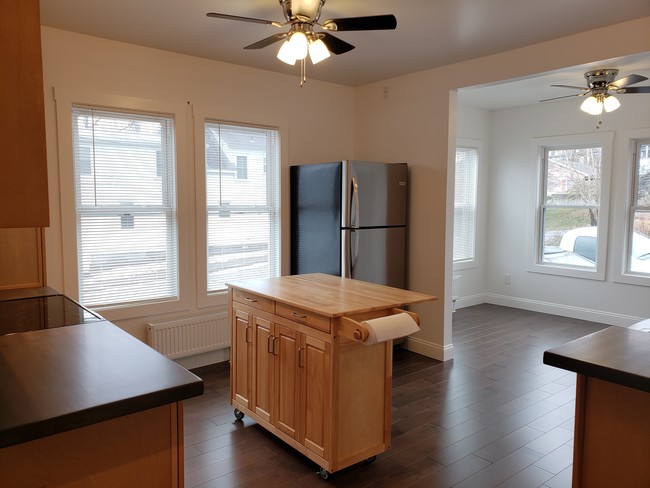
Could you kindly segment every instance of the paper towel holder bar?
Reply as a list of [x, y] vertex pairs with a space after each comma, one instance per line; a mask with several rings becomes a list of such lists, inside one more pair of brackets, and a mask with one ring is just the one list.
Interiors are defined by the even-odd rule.
[[[340, 335], [349, 339], [360, 342], [365, 342], [369, 336], [369, 330], [361, 323], [348, 317], [341, 317], [339, 324], [338, 331]], [[405, 313], [412, 317], [419, 327], [420, 321], [419, 317], [416, 313], [397, 308], [392, 308], [387, 310], [389, 315], [394, 315], [402, 313]]]

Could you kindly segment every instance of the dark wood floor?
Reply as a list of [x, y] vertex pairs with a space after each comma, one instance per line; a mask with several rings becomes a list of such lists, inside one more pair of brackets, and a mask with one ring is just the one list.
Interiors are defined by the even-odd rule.
[[331, 486], [362, 488], [414, 487], [443, 488], [535, 487], [568, 488], [571, 483], [575, 374], [541, 364], [544, 350], [604, 328], [600, 324], [491, 305], [481, 305], [458, 310], [453, 317], [454, 360], [444, 363], [396, 348], [394, 359], [392, 448], [373, 463], [354, 466], [332, 474], [327, 482], [315, 475], [318, 466], [266, 432], [247, 417], [241, 422], [235, 421], [229, 401], [228, 363], [202, 368], [196, 371], [205, 381], [205, 395], [185, 401], [185, 478], [187, 487], [265, 487], [302, 488]]

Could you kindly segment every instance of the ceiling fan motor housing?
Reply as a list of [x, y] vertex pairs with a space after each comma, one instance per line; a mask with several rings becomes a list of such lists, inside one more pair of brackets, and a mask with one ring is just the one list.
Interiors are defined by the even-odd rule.
[[594, 90], [602, 90], [607, 91], [608, 87], [615, 79], [619, 71], [618, 69], [600, 69], [587, 72], [584, 75], [587, 81], [590, 88]]
[[316, 23], [320, 18], [322, 6], [323, 6], [326, 0], [278, 0], [283, 10], [284, 16], [287, 22], [301, 22]]

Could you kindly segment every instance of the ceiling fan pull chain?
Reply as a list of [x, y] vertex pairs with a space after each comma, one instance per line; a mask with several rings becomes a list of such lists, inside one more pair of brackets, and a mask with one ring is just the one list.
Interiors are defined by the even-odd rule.
[[301, 73], [301, 77], [300, 86], [302, 87], [306, 81], [306, 65], [305, 60], [304, 58], [300, 60]]

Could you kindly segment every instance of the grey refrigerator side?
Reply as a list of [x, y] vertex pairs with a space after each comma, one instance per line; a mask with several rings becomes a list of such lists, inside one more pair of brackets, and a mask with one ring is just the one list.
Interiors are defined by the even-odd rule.
[[406, 226], [359, 229], [342, 229], [341, 233], [342, 253], [342, 262], [343, 276], [370, 282], [401, 288], [405, 288], [406, 284]]
[[341, 275], [341, 261], [340, 257], [341, 241], [341, 197], [342, 167], [341, 162], [294, 166], [290, 166], [291, 236], [291, 274], [318, 273]]
[[407, 213], [407, 180], [408, 168], [406, 163], [382, 163], [355, 161], [342, 161], [343, 180], [341, 197], [342, 201], [342, 228], [359, 228], [401, 226], [406, 225]]

